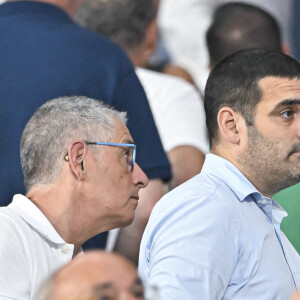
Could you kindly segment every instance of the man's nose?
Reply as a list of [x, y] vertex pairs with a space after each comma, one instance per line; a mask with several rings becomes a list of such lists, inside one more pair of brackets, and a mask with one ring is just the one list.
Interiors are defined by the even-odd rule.
[[296, 125], [297, 129], [296, 127], [297, 133], [297, 137], [300, 141], [300, 116], [298, 116]]
[[147, 175], [146, 175], [137, 163], [135, 163], [134, 168], [132, 172], [132, 176], [133, 184], [135, 185], [139, 185], [141, 189], [147, 186], [149, 182]]

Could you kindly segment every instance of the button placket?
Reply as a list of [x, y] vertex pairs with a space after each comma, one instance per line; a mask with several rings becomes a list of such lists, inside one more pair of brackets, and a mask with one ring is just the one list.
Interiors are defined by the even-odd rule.
[[69, 246], [68, 245], [64, 245], [63, 247], [62, 245], [61, 252], [65, 254], [66, 254], [70, 252], [71, 250]]

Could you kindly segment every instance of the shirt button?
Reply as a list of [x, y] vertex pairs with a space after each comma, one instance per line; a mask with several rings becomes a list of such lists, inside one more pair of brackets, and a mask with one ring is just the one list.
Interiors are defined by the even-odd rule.
[[61, 252], [65, 254], [69, 252], [71, 250], [68, 245], [64, 245], [61, 249]]
[[265, 199], [264, 198], [261, 202], [261, 204], [266, 205], [267, 204], [267, 200]]

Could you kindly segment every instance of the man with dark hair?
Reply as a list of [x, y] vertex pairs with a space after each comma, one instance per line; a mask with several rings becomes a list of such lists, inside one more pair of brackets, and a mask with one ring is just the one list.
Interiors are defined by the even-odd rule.
[[[279, 52], [287, 52], [287, 48], [281, 41], [281, 34], [279, 26], [275, 19], [271, 15], [260, 8], [252, 5], [238, 2], [232, 2], [226, 4], [220, 5], [216, 10], [214, 14], [213, 21], [207, 33], [207, 44], [210, 56], [210, 68], [212, 68], [215, 64], [226, 56], [231, 54], [238, 50], [246, 49], [256, 47]], [[281, 228], [299, 253], [300, 253], [300, 238], [299, 234], [300, 228], [300, 219], [297, 212], [299, 211], [300, 207], [299, 195], [300, 189], [300, 183], [275, 195], [274, 198], [288, 212], [288, 217], [284, 219]]]
[[141, 246], [139, 270], [141, 277], [149, 284], [156, 284], [161, 287], [162, 299], [239, 299], [289, 299], [300, 285], [300, 257], [280, 229], [280, 223], [287, 213], [271, 198], [275, 193], [300, 181], [300, 63], [288, 56], [280, 53], [256, 49], [240, 51], [224, 59], [215, 66], [208, 79], [205, 91], [205, 107], [207, 124], [211, 145], [211, 154], [207, 155], [201, 173], [163, 197], [153, 210], [142, 240]]
[[[193, 86], [178, 78], [145, 69], [148, 60], [156, 45], [156, 6], [155, 0], [86, 0], [80, 7], [75, 19], [83, 26], [114, 41], [125, 51], [136, 68], [136, 72], [146, 92], [150, 105], [164, 148], [168, 155], [173, 172], [173, 177], [169, 185], [172, 188], [184, 182], [200, 172], [204, 159], [204, 155], [208, 150], [207, 135], [205, 125], [205, 117], [202, 99]], [[122, 229], [123, 237], [118, 239], [115, 249], [129, 257], [134, 261], [138, 262], [139, 243], [134, 244], [132, 236], [138, 237], [138, 232], [131, 229], [140, 221], [136, 218], [132, 226]], [[138, 210], [142, 209], [145, 216], [152, 206], [148, 205], [146, 209], [141, 205]], [[139, 223], [141, 239], [146, 223]]]
[[210, 61], [210, 66], [213, 66], [227, 56], [239, 50], [250, 48], [262, 48], [274, 51], [281, 52], [282, 50], [281, 36], [280, 29], [275, 19], [269, 13], [258, 7], [250, 4], [235, 2], [228, 2], [217, 7], [214, 13], [212, 22], [206, 34], [206, 38]]

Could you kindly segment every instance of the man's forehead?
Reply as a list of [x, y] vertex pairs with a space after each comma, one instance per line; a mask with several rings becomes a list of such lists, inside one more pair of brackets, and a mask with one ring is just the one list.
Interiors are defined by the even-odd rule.
[[299, 89], [300, 85], [300, 77], [291, 78], [285, 77], [269, 76], [261, 78], [258, 82], [258, 84], [263, 91], [268, 91], [269, 89], [273, 89], [284, 88], [288, 88], [286, 89], [297, 87], [297, 85]]
[[300, 78], [293, 78], [281, 77], [270, 76], [262, 78], [257, 82], [262, 92], [262, 101], [274, 101], [286, 98], [296, 98], [300, 97]]
[[118, 119], [116, 119], [116, 125], [115, 138], [116, 140], [117, 138], [118, 142], [125, 143], [133, 143], [133, 140], [129, 131], [129, 130], [126, 125], [125, 125]]

